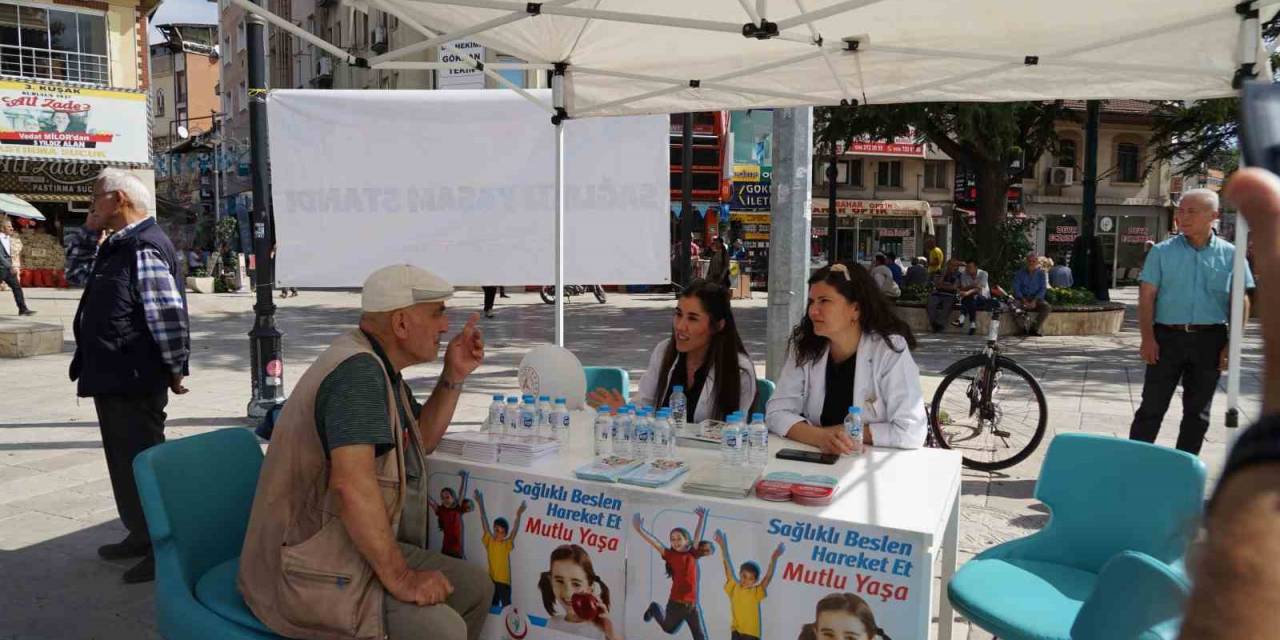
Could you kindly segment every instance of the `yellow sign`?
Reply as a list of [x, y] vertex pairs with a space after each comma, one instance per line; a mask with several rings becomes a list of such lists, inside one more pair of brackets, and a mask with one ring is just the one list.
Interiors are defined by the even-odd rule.
[[756, 164], [735, 164], [733, 171], [733, 182], [759, 182], [761, 178], [761, 173], [760, 166]]
[[731, 213], [731, 220], [740, 222], [744, 224], [770, 224], [770, 214]]

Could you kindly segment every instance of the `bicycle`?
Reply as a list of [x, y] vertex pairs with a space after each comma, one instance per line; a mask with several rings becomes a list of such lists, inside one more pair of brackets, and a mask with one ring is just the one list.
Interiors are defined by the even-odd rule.
[[[589, 293], [593, 294], [599, 303], [604, 304], [607, 299], [606, 294], [602, 286], [598, 285], [564, 285], [564, 294], [567, 300], [573, 296], [582, 295]], [[539, 291], [541, 299], [547, 304], [553, 304], [555, 301], [555, 286], [543, 286]]]
[[930, 434], [934, 446], [962, 451], [964, 466], [975, 470], [990, 471], [1008, 468], [1026, 459], [1040, 445], [1047, 428], [1047, 403], [1040, 385], [1033, 375], [1010, 358], [1001, 355], [998, 339], [1001, 315], [1007, 310], [1018, 316], [1021, 312], [998, 286], [994, 286], [990, 308], [991, 318], [985, 346], [981, 352], [964, 357], [943, 370], [944, 376], [929, 406]]

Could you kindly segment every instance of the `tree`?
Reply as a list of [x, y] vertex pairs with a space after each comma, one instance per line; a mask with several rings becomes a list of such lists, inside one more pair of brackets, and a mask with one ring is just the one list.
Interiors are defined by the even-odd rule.
[[815, 141], [821, 146], [866, 135], [874, 139], [889, 139], [914, 133], [921, 141], [932, 143], [958, 163], [975, 173], [977, 191], [976, 222], [972, 244], [980, 263], [995, 268], [1021, 256], [1008, 255], [1008, 243], [1004, 242], [1007, 209], [1006, 195], [1010, 185], [1021, 180], [1021, 173], [1010, 168], [1023, 161], [1034, 162], [1045, 152], [1057, 151], [1056, 121], [1076, 117], [1057, 102], [978, 103], [930, 103], [887, 105], [824, 107], [815, 112]]

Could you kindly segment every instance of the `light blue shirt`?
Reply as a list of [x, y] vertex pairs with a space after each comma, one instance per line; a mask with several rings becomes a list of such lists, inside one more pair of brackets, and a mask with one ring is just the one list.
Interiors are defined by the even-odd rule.
[[[1226, 324], [1230, 316], [1230, 296], [1233, 262], [1236, 249], [1230, 242], [1220, 239], [1215, 232], [1203, 249], [1195, 249], [1183, 235], [1176, 235], [1154, 246], [1146, 258], [1140, 281], [1157, 287], [1155, 322], [1162, 324]], [[1254, 288], [1253, 276], [1246, 268], [1246, 288]]]

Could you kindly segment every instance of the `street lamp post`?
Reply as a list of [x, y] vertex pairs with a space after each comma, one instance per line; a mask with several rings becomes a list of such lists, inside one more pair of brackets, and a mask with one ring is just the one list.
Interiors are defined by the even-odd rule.
[[[284, 400], [283, 387], [282, 335], [275, 325], [274, 315], [276, 308], [273, 302], [272, 257], [274, 226], [270, 221], [270, 196], [268, 174], [267, 144], [265, 20], [255, 13], [246, 16], [248, 60], [248, 77], [253, 195], [252, 232], [256, 272], [255, 324], [250, 334], [252, 393], [247, 412], [250, 418], [261, 418]], [[257, 4], [262, 4], [262, 0], [253, 0]]]

